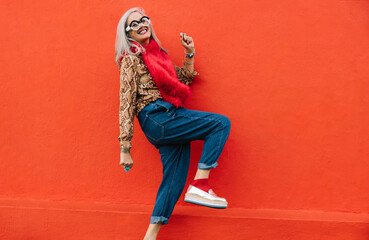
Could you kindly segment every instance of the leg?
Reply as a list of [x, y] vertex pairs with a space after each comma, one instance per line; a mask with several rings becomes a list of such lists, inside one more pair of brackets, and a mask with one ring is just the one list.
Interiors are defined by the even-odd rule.
[[176, 137], [171, 141], [180, 141], [195, 138], [191, 140], [200, 139], [204, 139], [204, 145], [202, 155], [198, 165], [198, 170], [195, 177], [195, 181], [190, 184], [185, 197], [185, 201], [192, 203], [215, 208], [226, 208], [228, 204], [225, 198], [219, 197], [216, 195], [209, 185], [207, 180], [210, 173], [210, 169], [214, 168], [218, 165], [217, 161], [229, 136], [231, 124], [228, 118], [219, 114], [202, 112], [184, 109], [178, 109], [173, 115], [176, 120], [171, 119], [168, 121], [163, 123], [164, 131], [163, 129], [164, 136], [163, 141], [174, 136]]
[[[157, 148], [162, 155], [163, 169], [163, 180], [158, 192], [153, 214], [149, 223], [156, 223], [163, 222], [163, 224], [168, 223], [168, 219], [165, 215], [170, 216], [175, 204], [183, 189], [185, 183], [186, 177], [184, 179], [183, 188], [182, 185], [178, 196], [175, 200], [172, 209], [166, 214], [160, 211], [160, 209], [165, 209], [163, 205], [166, 201], [165, 197], [171, 192], [166, 189], [171, 187], [169, 187], [165, 169], [173, 168], [173, 166], [166, 167], [166, 164], [171, 162], [173, 164], [175, 157], [166, 157], [171, 150], [165, 151], [169, 146], [187, 144], [190, 146], [190, 142], [194, 140], [204, 140], [204, 146], [201, 159], [198, 165], [198, 172], [196, 178], [208, 178], [210, 170], [218, 165], [217, 161], [223, 149], [229, 134], [231, 125], [229, 118], [223, 115], [213, 113], [191, 110], [184, 108], [176, 108], [170, 104], [161, 100], [150, 103], [146, 108], [144, 108], [138, 116], [139, 123], [148, 140]], [[225, 204], [225, 199], [209, 197], [215, 200], [216, 206], [214, 207], [224, 208]], [[172, 158], [172, 161], [164, 160], [167, 159]], [[188, 164], [187, 162], [186, 176], [188, 169]], [[189, 161], [189, 153], [188, 155], [188, 163]]]
[[153, 224], [157, 223], [168, 224], [169, 218], [172, 213], [173, 209], [181, 194], [184, 188], [186, 181], [190, 160], [190, 141], [189, 143], [170, 145], [159, 145], [159, 152], [161, 155], [161, 159], [163, 166], [163, 178], [157, 194], [156, 200], [154, 208], [152, 215], [150, 219], [150, 223]]
[[208, 178], [209, 174], [209, 171], [198, 171], [201, 170], [209, 170], [218, 166], [217, 160], [220, 156], [222, 152], [229, 135], [231, 126], [230, 120], [225, 116], [218, 114], [210, 113], [210, 118], [215, 126], [212, 126], [211, 130], [206, 136], [204, 140], [204, 145], [201, 158], [198, 164], [198, 168], [197, 177], [200, 178]]
[[198, 169], [195, 176], [194, 180], [201, 179], [207, 179], [209, 178], [210, 170], [211, 169], [207, 170]]
[[162, 225], [162, 223], [157, 223], [155, 224], [149, 224], [149, 226], [145, 235], [144, 240], [156, 240], [158, 233]]

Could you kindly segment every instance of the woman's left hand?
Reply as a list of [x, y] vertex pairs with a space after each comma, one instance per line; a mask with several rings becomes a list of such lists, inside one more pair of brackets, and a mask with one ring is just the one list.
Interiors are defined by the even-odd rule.
[[187, 52], [190, 53], [194, 51], [194, 43], [192, 37], [189, 36], [185, 33], [180, 33], [180, 37], [182, 45], [186, 48]]

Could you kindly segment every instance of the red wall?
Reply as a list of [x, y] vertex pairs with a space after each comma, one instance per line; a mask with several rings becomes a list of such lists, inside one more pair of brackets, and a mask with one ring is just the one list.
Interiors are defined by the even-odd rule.
[[[364, 0], [330, 1], [311, 0], [307, 1], [169, 1], [52, 1], [2, 1], [0, 8], [1, 51], [0, 140], [0, 198], [108, 202], [122, 204], [153, 204], [161, 178], [161, 165], [159, 152], [145, 139], [136, 118], [132, 154], [135, 167], [127, 174], [119, 164], [118, 119], [119, 93], [119, 71], [114, 62], [114, 44], [117, 24], [123, 13], [131, 7], [142, 6], [152, 20], [158, 37], [175, 62], [180, 65], [185, 54], [179, 40], [179, 32], [185, 32], [193, 37], [196, 49], [195, 68], [200, 74], [192, 85], [193, 96], [188, 108], [225, 114], [232, 120], [231, 133], [217, 168], [211, 172], [211, 183], [218, 194], [228, 198], [231, 208], [258, 209], [296, 209], [369, 213], [369, 123], [369, 67], [369, 2]], [[202, 148], [202, 141], [192, 143], [192, 159], [188, 181], [193, 178]], [[185, 205], [181, 199], [178, 204]]]

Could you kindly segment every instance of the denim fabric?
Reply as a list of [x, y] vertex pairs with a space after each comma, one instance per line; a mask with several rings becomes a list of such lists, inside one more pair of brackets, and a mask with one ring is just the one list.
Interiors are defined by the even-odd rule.
[[163, 178], [157, 194], [154, 209], [149, 223], [156, 223], [160, 222], [167, 224], [170, 216], [183, 190], [185, 185], [190, 161], [191, 141], [196, 140], [204, 140], [204, 145], [201, 158], [198, 164], [198, 169], [211, 169], [218, 166], [217, 161], [224, 147], [225, 143], [228, 138], [231, 126], [229, 118], [220, 114], [191, 110], [181, 107], [177, 108], [171, 104], [161, 99], [150, 103], [139, 113], [138, 118], [140, 126], [149, 142], [155, 146], [159, 151], [163, 168]]

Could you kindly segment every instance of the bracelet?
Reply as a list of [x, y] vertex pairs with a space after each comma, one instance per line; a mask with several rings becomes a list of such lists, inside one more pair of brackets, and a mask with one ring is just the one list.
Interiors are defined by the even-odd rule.
[[191, 53], [190, 54], [186, 52], [186, 50], [185, 48], [184, 52], [186, 56], [186, 57], [190, 58], [194, 58], [193, 57], [195, 54], [195, 50]]

